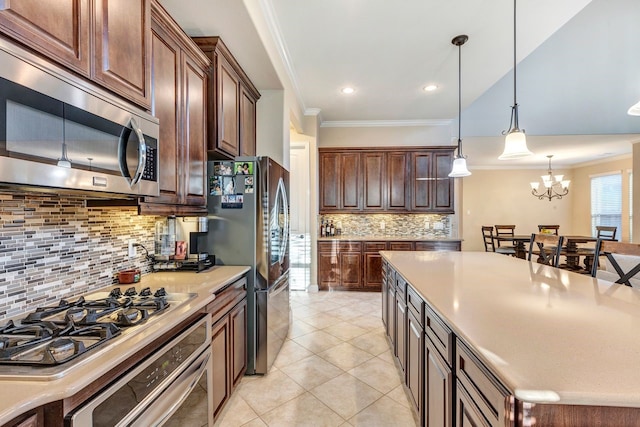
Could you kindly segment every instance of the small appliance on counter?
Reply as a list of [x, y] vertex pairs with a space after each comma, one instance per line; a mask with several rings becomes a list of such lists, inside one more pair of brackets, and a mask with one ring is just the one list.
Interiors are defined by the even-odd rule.
[[[199, 272], [207, 269], [215, 264], [215, 256], [201, 250], [202, 246], [200, 240], [208, 233], [208, 217], [202, 217], [194, 218], [186, 217], [177, 222], [176, 217], [171, 216], [163, 220], [156, 222], [156, 230], [154, 254], [151, 258], [153, 262], [153, 271], [194, 271]], [[188, 243], [184, 240], [187, 235], [189, 236]]]

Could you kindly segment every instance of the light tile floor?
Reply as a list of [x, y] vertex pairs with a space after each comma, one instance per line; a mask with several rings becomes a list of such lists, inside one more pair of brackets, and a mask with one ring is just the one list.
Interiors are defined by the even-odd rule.
[[353, 292], [291, 292], [292, 322], [288, 338], [268, 375], [244, 377], [215, 425], [223, 427], [260, 426], [319, 426], [416, 427], [417, 423], [402, 385], [400, 374], [394, 363], [381, 320], [381, 294]]

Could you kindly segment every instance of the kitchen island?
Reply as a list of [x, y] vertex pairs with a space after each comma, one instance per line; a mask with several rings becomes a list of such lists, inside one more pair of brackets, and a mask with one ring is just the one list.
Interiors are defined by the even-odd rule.
[[[245, 275], [249, 268], [242, 266], [214, 266], [210, 270], [198, 273], [182, 272], [161, 272], [143, 276], [139, 283], [127, 285], [114, 285], [125, 289], [131, 286], [157, 288], [164, 287], [168, 293], [198, 294], [192, 298], [171, 310], [168, 316], [154, 318], [154, 321], [126, 331], [119, 336], [80, 356], [71, 367], [56, 375], [37, 377], [21, 376], [8, 370], [0, 373], [0, 425], [4, 425], [19, 416], [36, 409], [32, 418], [37, 426], [44, 418], [50, 426], [62, 426], [62, 418], [71, 409], [92, 393], [98, 391], [95, 387], [119, 369], [132, 363], [139, 357], [142, 350], [156, 347], [167, 340], [169, 336], [194, 318], [201, 318], [216, 299], [215, 293], [220, 291], [235, 283]], [[9, 425], [31, 425], [18, 423]]]
[[382, 251], [385, 262], [385, 291], [383, 299], [383, 319], [399, 365], [406, 374], [407, 385], [415, 407], [427, 425], [435, 419], [455, 420], [454, 425], [513, 425], [534, 426], [567, 425], [580, 426], [593, 425], [624, 426], [640, 424], [640, 371], [637, 365], [640, 358], [640, 291], [587, 276], [493, 253], [475, 252], [400, 252]]

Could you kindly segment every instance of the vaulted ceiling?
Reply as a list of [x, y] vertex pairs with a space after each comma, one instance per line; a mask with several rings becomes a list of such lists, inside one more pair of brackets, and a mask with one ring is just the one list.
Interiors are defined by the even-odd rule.
[[[323, 124], [332, 126], [411, 125], [451, 126], [452, 136], [456, 136], [458, 50], [450, 41], [457, 34], [468, 34], [469, 40], [462, 48], [462, 138], [470, 166], [487, 167], [506, 166], [497, 160], [504, 140], [500, 133], [508, 127], [513, 95], [513, 0], [247, 0], [241, 1], [221, 0], [160, 0], [189, 35], [220, 35], [260, 90], [292, 88], [301, 110], [318, 111]], [[530, 147], [537, 155], [512, 163], [523, 166], [546, 164], [546, 154], [554, 154], [554, 164], [568, 165], [630, 153], [631, 143], [640, 140], [640, 117], [628, 116], [626, 110], [640, 99], [640, 53], [635, 45], [640, 38], [640, 2], [636, 0], [518, 0], [517, 16], [518, 100], [520, 107], [520, 124], [527, 132]], [[354, 87], [356, 93], [346, 96], [339, 91], [344, 86]], [[439, 87], [431, 93], [421, 89], [429, 83]], [[279, 59], [275, 61], [270, 46], [277, 46]], [[265, 42], [265, 33], [275, 42]]]

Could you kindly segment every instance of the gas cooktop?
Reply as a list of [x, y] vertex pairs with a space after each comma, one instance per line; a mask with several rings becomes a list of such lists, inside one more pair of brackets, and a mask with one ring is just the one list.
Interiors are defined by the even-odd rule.
[[0, 377], [19, 377], [23, 379], [48, 379], [60, 376], [64, 371], [70, 368], [84, 355], [106, 342], [117, 338], [122, 334], [143, 326], [197, 295], [193, 294], [167, 293], [162, 287], [156, 290], [129, 288], [123, 291], [118, 287], [108, 291], [82, 296], [74, 300], [62, 299], [55, 305], [38, 308], [21, 318], [10, 320], [0, 327]]

